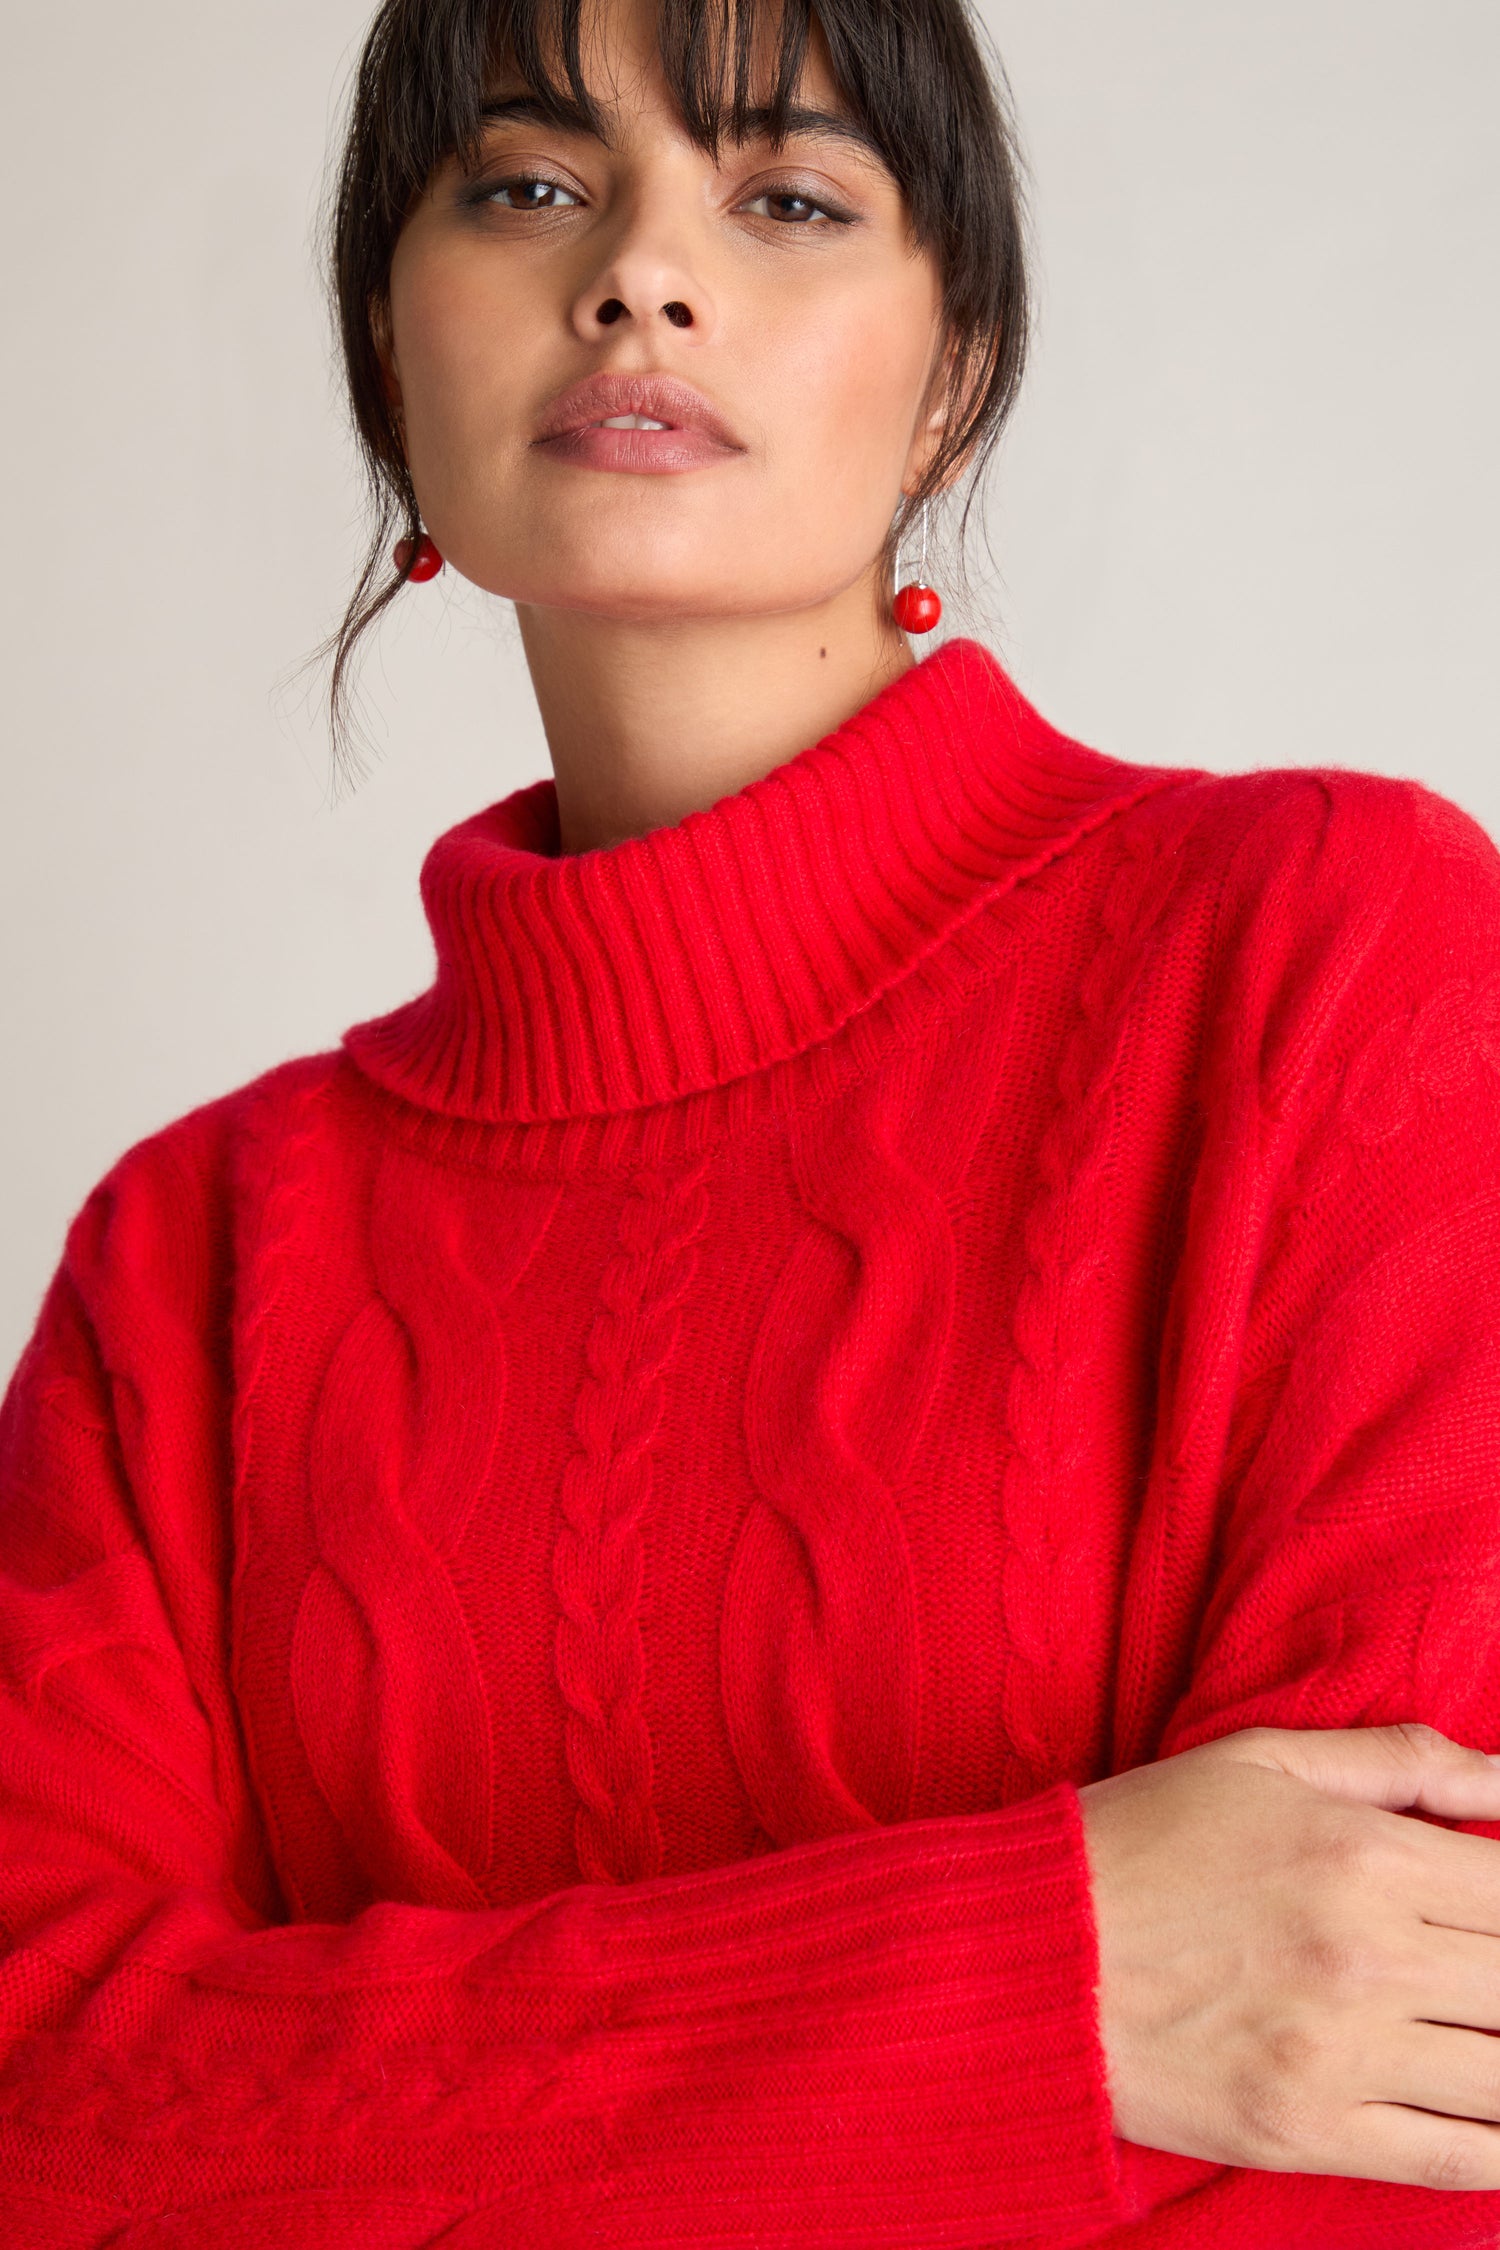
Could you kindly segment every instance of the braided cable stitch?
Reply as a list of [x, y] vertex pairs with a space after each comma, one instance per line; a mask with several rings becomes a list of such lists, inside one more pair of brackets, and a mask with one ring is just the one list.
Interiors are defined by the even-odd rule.
[[1152, 805], [1122, 819], [1112, 834], [1116, 861], [1099, 898], [1100, 938], [1077, 985], [1075, 1025], [1059, 1051], [1056, 1106], [1036, 1152], [1036, 1188], [1023, 1223], [1025, 1267], [1011, 1317], [1015, 1357], [1005, 1407], [1010, 1450], [1004, 1467], [1002, 1595], [1008, 1665], [1006, 1712], [1015, 1751], [1035, 1778], [1082, 1771], [1091, 1749], [1086, 1737], [1095, 1706], [1087, 1685], [1099, 1676], [1099, 1651], [1078, 1630], [1074, 1591], [1097, 1538], [1086, 1512], [1071, 1504], [1094, 1440], [1101, 1371], [1100, 1287], [1110, 1269], [1112, 1172], [1126, 1044], [1135, 1028], [1152, 958], [1151, 938], [1164, 920], [1177, 880], [1177, 864], [1164, 850], [1175, 831]]
[[692, 1285], [707, 1207], [705, 1158], [674, 1174], [658, 1169], [637, 1174], [619, 1208], [616, 1251], [604, 1274], [585, 1349], [587, 1374], [575, 1401], [573, 1424], [578, 1443], [564, 1470], [552, 1575], [561, 1610], [555, 1633], [556, 1677], [567, 1707], [565, 1758], [580, 1799], [574, 1826], [579, 1867], [587, 1881], [627, 1881], [657, 1874], [662, 1864], [662, 1839], [652, 1800], [652, 1751], [642, 1706], [644, 1663], [639, 1617], [643, 1564], [641, 1525], [652, 1496], [651, 1442], [662, 1412], [665, 1377], [677, 1346], [683, 1302]]

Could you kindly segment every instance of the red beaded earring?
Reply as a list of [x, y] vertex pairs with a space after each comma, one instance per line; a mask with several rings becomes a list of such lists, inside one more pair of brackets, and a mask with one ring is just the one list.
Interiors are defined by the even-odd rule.
[[430, 538], [424, 532], [415, 543], [406, 538], [399, 540], [393, 552], [393, 559], [397, 570], [407, 575], [411, 581], [424, 582], [436, 576], [444, 568], [444, 559]]
[[[922, 503], [920, 556], [916, 581], [897, 589], [892, 604], [892, 614], [900, 628], [910, 634], [924, 634], [934, 629], [942, 616], [942, 602], [936, 591], [925, 583], [928, 518], [928, 502], [925, 497]], [[895, 576], [900, 577], [900, 547], [898, 542]]]

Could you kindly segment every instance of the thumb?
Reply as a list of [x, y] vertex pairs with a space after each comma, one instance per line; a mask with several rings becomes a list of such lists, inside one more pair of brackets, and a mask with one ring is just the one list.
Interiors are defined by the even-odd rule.
[[1500, 1758], [1457, 1742], [1424, 1723], [1402, 1722], [1381, 1727], [1317, 1730], [1248, 1729], [1221, 1742], [1222, 1749], [1242, 1762], [1267, 1766], [1302, 1780], [1328, 1796], [1372, 1805], [1394, 1811], [1418, 1810], [1454, 1819], [1500, 1820]]

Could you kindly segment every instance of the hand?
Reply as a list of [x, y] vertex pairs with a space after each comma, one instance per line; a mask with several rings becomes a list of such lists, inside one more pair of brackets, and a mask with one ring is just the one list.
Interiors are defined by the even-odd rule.
[[1500, 1764], [1420, 1724], [1349, 1730], [1251, 1729], [1080, 1788], [1101, 1952], [1101, 2025], [1119, 2137], [1226, 2165], [1376, 2179], [1453, 2190], [1500, 2189], [1500, 2041], [1485, 2035], [1500, 2030], [1500, 1844], [1401, 1816], [1406, 1807], [1453, 1819], [1500, 1820]]

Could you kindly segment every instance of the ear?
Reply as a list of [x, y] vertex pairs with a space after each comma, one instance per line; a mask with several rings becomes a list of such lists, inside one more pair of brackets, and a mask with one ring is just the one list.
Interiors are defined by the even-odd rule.
[[949, 334], [937, 352], [914, 434], [902, 490], [909, 494], [919, 489], [953, 419], [958, 402], [955, 394], [959, 368], [960, 349], [957, 337]]
[[399, 430], [404, 424], [404, 408], [391, 328], [389, 301], [384, 295], [371, 300], [369, 312], [370, 331], [380, 369], [382, 385], [388, 408]]

